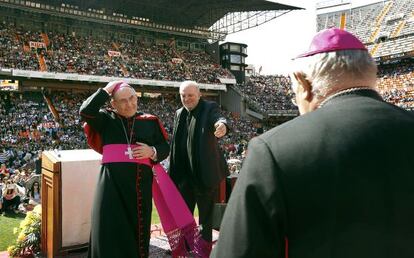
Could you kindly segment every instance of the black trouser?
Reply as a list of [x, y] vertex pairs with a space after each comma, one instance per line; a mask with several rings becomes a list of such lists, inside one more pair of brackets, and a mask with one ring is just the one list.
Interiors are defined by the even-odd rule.
[[218, 190], [218, 188], [211, 189], [207, 190], [201, 190], [193, 184], [188, 180], [187, 180], [177, 186], [180, 192], [192, 214], [194, 214], [195, 205], [197, 204], [198, 209], [199, 213], [199, 223], [202, 227], [201, 234], [203, 239], [210, 242], [212, 241], [212, 215], [215, 201], [216, 201]]
[[3, 198], [3, 211], [5, 211], [11, 206], [15, 206], [13, 207], [16, 211], [17, 210], [20, 203], [20, 196], [16, 195], [13, 199], [9, 200], [5, 200], [7, 199]]

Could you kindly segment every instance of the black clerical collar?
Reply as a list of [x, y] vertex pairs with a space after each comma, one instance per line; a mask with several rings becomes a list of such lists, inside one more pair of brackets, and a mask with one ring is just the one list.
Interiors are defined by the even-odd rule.
[[318, 106], [319, 108], [325, 105], [325, 104], [329, 104], [332, 100], [348, 95], [361, 95], [375, 97], [382, 100], [382, 98], [376, 90], [371, 87], [352, 87], [354, 88], [350, 88], [339, 91], [329, 96], [322, 101]]

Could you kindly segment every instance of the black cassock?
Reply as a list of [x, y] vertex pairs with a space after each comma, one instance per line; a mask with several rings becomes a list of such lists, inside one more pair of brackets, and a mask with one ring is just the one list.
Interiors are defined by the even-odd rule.
[[[147, 166], [134, 163], [110, 163], [102, 165], [97, 184], [92, 212], [91, 229], [91, 237], [89, 245], [89, 257], [106, 257], [110, 258], [121, 257], [148, 257], [152, 205], [152, 185], [153, 175], [151, 169]], [[169, 152], [169, 145], [157, 120], [149, 119], [143, 119], [142, 113], [137, 113], [137, 117], [126, 119], [112, 111], [100, 109], [110, 97], [104, 90], [100, 89], [84, 102], [80, 109], [81, 118], [92, 128], [100, 134], [103, 145], [112, 144], [127, 144], [130, 136], [131, 128], [133, 127], [132, 139], [131, 143], [140, 142], [156, 147], [158, 160], [161, 161], [167, 157]], [[124, 131], [123, 124], [126, 130]]]

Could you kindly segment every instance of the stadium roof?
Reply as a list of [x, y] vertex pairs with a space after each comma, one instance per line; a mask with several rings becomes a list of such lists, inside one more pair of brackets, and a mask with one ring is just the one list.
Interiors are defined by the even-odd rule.
[[91, 8], [98, 10], [104, 10], [105, 13], [110, 14], [114, 13], [124, 14], [131, 18], [134, 17], [141, 17], [157, 23], [175, 26], [179, 26], [191, 28], [195, 26], [206, 27], [210, 27], [218, 20], [229, 13], [236, 12], [262, 11], [285, 10], [289, 10], [302, 9], [297, 7], [277, 3], [273, 1], [261, 0], [120, 0], [116, 1], [110, 0], [68, 0], [64, 1], [60, 0], [44, 0], [40, 1], [50, 5], [63, 4], [75, 5], [84, 10]]

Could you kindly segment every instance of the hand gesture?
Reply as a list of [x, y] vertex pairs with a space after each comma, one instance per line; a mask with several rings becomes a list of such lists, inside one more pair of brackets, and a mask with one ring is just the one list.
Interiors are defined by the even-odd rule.
[[147, 144], [139, 142], [136, 142], [137, 146], [138, 144], [139, 146], [133, 148], [133, 157], [137, 159], [139, 159], [150, 158], [154, 156], [154, 151], [152, 147], [147, 145]]
[[222, 137], [226, 134], [227, 130], [227, 129], [226, 125], [222, 122], [216, 122], [214, 126], [215, 127], [215, 131], [214, 134], [217, 138], [221, 138]]
[[112, 91], [114, 90], [115, 86], [119, 84], [119, 83], [123, 83], [123, 81], [111, 81], [113, 82], [109, 82], [103, 89], [111, 96], [112, 96]]

